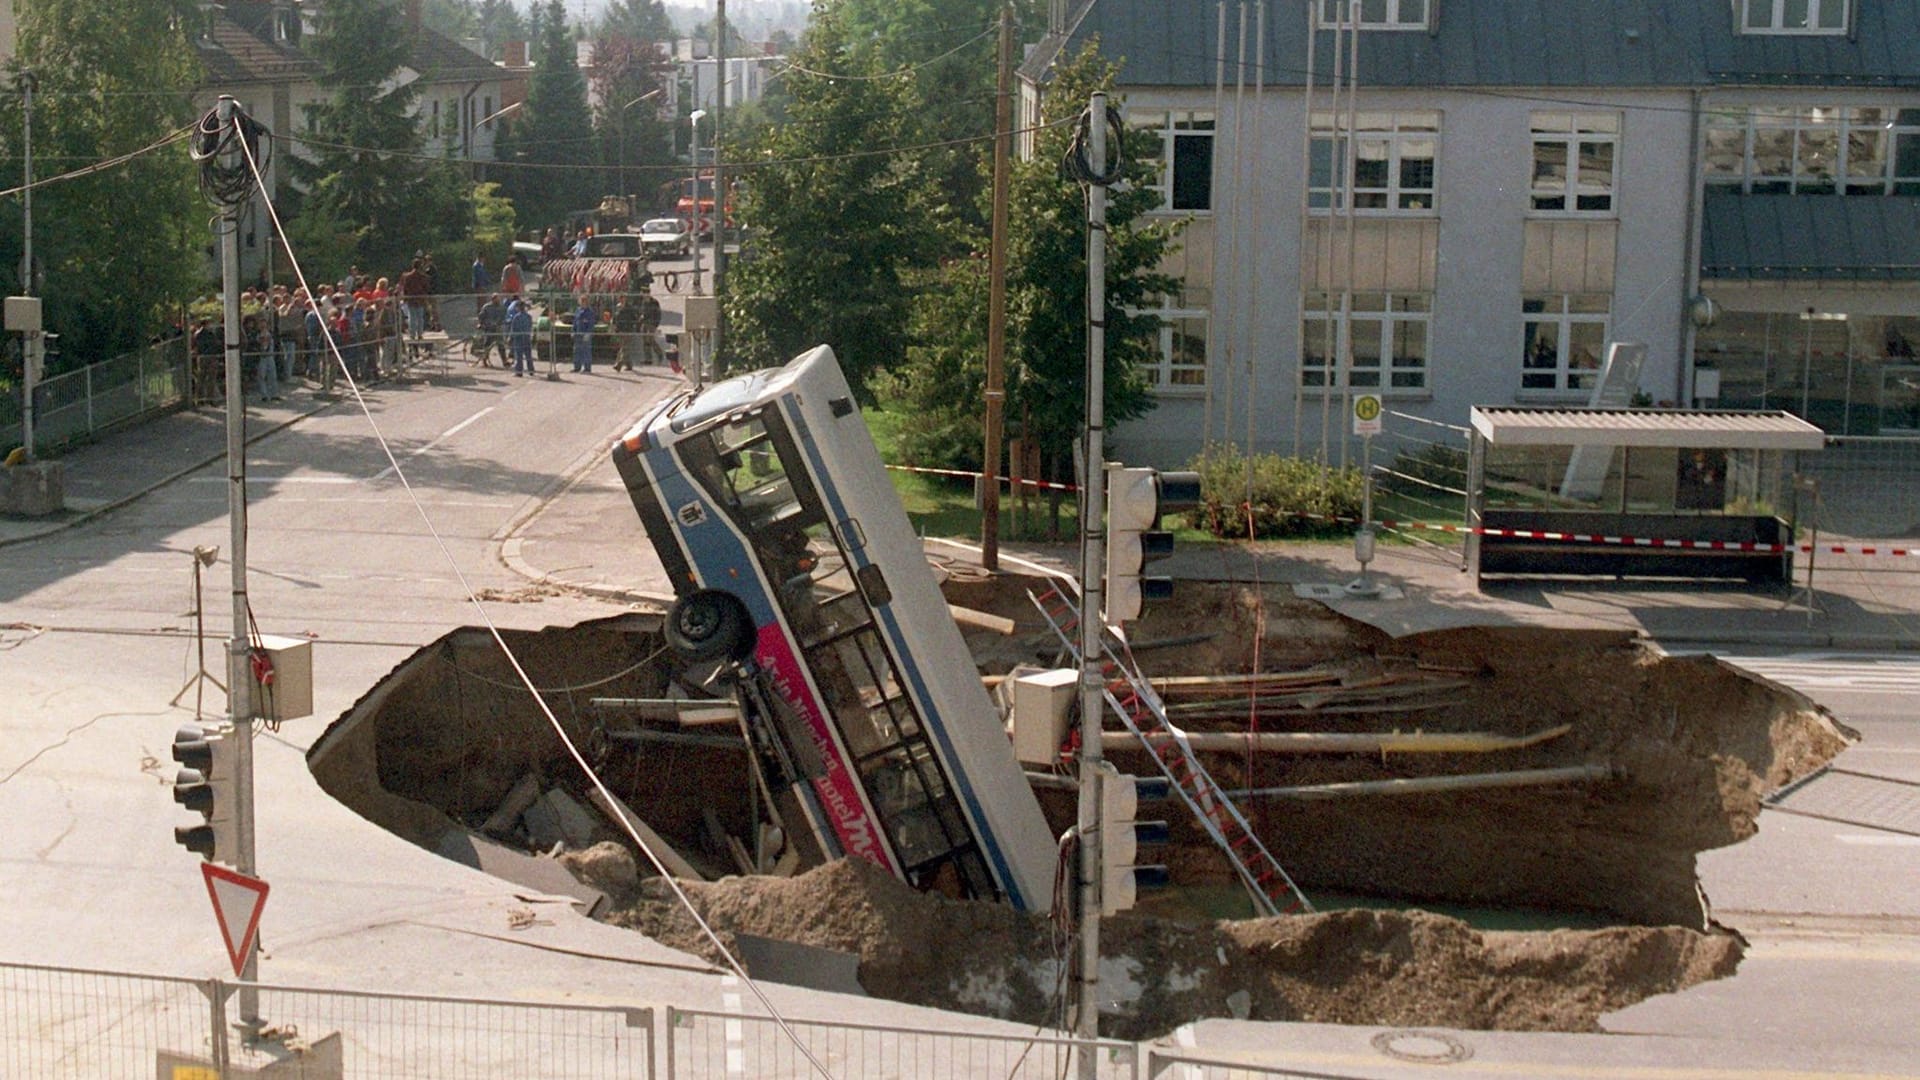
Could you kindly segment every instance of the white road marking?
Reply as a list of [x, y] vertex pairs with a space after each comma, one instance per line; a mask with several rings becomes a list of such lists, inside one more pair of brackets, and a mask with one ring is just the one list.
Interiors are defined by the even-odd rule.
[[[408, 461], [432, 449], [443, 441], [455, 435], [494, 410], [495, 406], [488, 406], [443, 432], [425, 444], [409, 452], [397, 460]], [[375, 482], [394, 474], [396, 468], [394, 464], [389, 464], [386, 468], [369, 478]]]
[[1854, 654], [1823, 654], [1812, 653], [1787, 656], [1744, 656], [1718, 654], [1721, 660], [1752, 673], [1797, 689], [1832, 689], [1867, 691], [1920, 692], [1920, 657], [1906, 656], [1871, 657]]

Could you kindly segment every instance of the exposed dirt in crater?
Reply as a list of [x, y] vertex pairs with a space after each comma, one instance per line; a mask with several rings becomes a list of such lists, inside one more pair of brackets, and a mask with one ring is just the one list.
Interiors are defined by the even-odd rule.
[[[1712, 929], [1693, 871], [1696, 854], [1752, 834], [1763, 795], [1828, 761], [1852, 735], [1800, 696], [1705, 658], [1670, 659], [1620, 634], [1511, 629], [1452, 630], [1396, 640], [1278, 590], [1184, 585], [1176, 603], [1158, 605], [1131, 633], [1141, 665], [1156, 676], [1331, 671], [1331, 681], [1299, 695], [1210, 703], [1179, 720], [1190, 731], [1400, 732], [1565, 733], [1498, 754], [1207, 752], [1206, 765], [1229, 790], [1604, 765], [1606, 778], [1554, 786], [1318, 800], [1245, 798], [1241, 803], [1264, 840], [1310, 895], [1345, 892], [1421, 904], [1526, 907], [1589, 913], [1622, 924], [1605, 929], [1489, 933], [1426, 911], [1346, 911], [1258, 920], [1217, 921], [1234, 906], [1231, 869], [1180, 806], [1168, 807], [1176, 840], [1163, 854], [1185, 896], [1212, 895], [1211, 909], [1163, 896], [1146, 907], [1177, 919], [1128, 914], [1105, 922], [1103, 982], [1117, 1002], [1113, 1032], [1141, 1038], [1203, 1016], [1479, 1028], [1589, 1030], [1602, 1012], [1732, 972], [1741, 955], [1738, 938]], [[431, 848], [451, 829], [477, 830], [528, 774], [586, 801], [585, 785], [489, 638], [469, 629], [452, 634], [404, 664], [317, 745], [313, 769], [325, 788], [370, 818]], [[1045, 917], [920, 894], [862, 863], [835, 862], [793, 878], [735, 877], [687, 889], [718, 929], [857, 953], [861, 982], [872, 995], [1038, 1023], [1054, 1021], [1067, 950]], [[746, 838], [753, 813], [746, 754], [718, 745], [596, 743], [595, 697], [658, 697], [679, 674], [660, 650], [656, 622], [637, 616], [511, 636], [509, 642], [568, 731], [591, 747], [602, 774], [634, 811], [710, 877], [736, 866], [725, 837]], [[1014, 635], [969, 631], [968, 642], [985, 673], [1053, 659], [1058, 647], [1015, 579], [949, 581], [953, 601], [1016, 620]], [[604, 872], [607, 860], [563, 859], [616, 900], [611, 919], [698, 954], [710, 949], [658, 882]], [[1054, 830], [1072, 824], [1071, 793], [1039, 791]], [[1152, 772], [1143, 752], [1109, 753], [1123, 771]], [[628, 842], [603, 819], [592, 840]]]

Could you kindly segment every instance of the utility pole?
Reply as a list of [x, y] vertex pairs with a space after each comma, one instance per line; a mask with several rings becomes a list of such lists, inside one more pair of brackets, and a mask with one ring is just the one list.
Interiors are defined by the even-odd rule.
[[1006, 269], [1011, 131], [1012, 15], [1010, 4], [1003, 4], [1000, 11], [998, 50], [989, 266], [990, 286], [986, 372], [982, 504], [982, 566], [989, 571], [998, 569], [1000, 490], [1004, 417]]
[[727, 30], [726, 0], [716, 0], [716, 94], [713, 107], [713, 136], [712, 140], [714, 209], [713, 295], [715, 299], [715, 316], [711, 347], [712, 369], [716, 378], [725, 371], [721, 354], [725, 323], [724, 308], [724, 281], [727, 263], [725, 250], [727, 215], [727, 203], [723, 162], [724, 117], [727, 94], [726, 47]]
[[[232, 606], [232, 631], [229, 639], [227, 681], [230, 720], [237, 745], [235, 764], [237, 857], [235, 869], [249, 877], [256, 877], [253, 789], [253, 724], [257, 714], [252, 687], [250, 618], [247, 585], [247, 527], [244, 378], [240, 334], [239, 226], [254, 189], [250, 185], [245, 196], [223, 204], [215, 230], [221, 258], [224, 327], [225, 381]], [[220, 168], [245, 173], [249, 168], [238, 122], [239, 112], [233, 97], [222, 95], [215, 106], [221, 141]], [[257, 1028], [260, 1019], [258, 993], [249, 985], [257, 981], [258, 941], [257, 934], [247, 952], [241, 976], [240, 1007], [242, 1024]]]
[[[34, 297], [32, 202], [33, 183], [32, 130], [33, 96], [38, 80], [31, 71], [22, 71], [17, 80], [23, 96], [23, 251], [21, 267], [21, 296]], [[22, 383], [23, 387], [22, 442], [25, 458], [30, 461], [34, 459], [34, 391], [39, 374], [40, 358], [44, 345], [43, 329], [37, 327], [24, 333], [22, 340]]]
[[[1080, 516], [1082, 529], [1081, 632], [1081, 736], [1077, 817], [1079, 868], [1080, 963], [1075, 1034], [1084, 1040], [1098, 1038], [1099, 994], [1099, 925], [1102, 909], [1099, 823], [1102, 795], [1100, 787], [1105, 680], [1101, 658], [1104, 626], [1105, 472], [1103, 456], [1104, 408], [1105, 239], [1107, 204], [1107, 100], [1105, 92], [1094, 92], [1086, 117], [1088, 227], [1087, 248], [1087, 308], [1088, 330], [1083, 471]], [[1082, 1080], [1096, 1080], [1097, 1055], [1084, 1046], [1079, 1056]]]

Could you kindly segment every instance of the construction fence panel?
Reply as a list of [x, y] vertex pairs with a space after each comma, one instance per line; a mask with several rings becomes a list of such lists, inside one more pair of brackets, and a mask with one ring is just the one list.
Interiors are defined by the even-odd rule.
[[1002, 1080], [1048, 1080], [1076, 1074], [1081, 1054], [1090, 1053], [1097, 1057], [1097, 1075], [1105, 1080], [1138, 1080], [1138, 1056], [1135, 1044], [1104, 1040], [1081, 1040], [1060, 1036], [996, 1036], [962, 1032], [787, 1019], [784, 1027], [772, 1017], [668, 1008], [667, 1080], [750, 1077], [780, 1080], [820, 1077], [816, 1062], [829, 1076], [884, 1080], [964, 1080], [992, 1077]]
[[[1406, 413], [1388, 410], [1382, 429], [1369, 451], [1369, 479], [1374, 489], [1373, 518], [1378, 521], [1414, 522], [1455, 525], [1465, 523], [1469, 428], [1432, 421]], [[1462, 541], [1443, 532], [1412, 529], [1396, 531], [1406, 539], [1427, 546], [1462, 551]]]
[[206, 1060], [214, 1054], [214, 997], [220, 992], [209, 981], [19, 964], [0, 964], [0, 1077], [31, 1077], [37, 1080], [94, 1080], [101, 1077], [154, 1076], [159, 1055], [168, 1052]]
[[[1920, 437], [1829, 437], [1823, 451], [1799, 453], [1796, 465], [1800, 476], [1813, 481], [1814, 513], [1808, 514], [1803, 506], [1800, 539], [1807, 539], [1806, 518], [1811, 516], [1822, 532], [1864, 539], [1912, 537], [1915, 524], [1920, 522]], [[1789, 517], [1792, 507], [1785, 507], [1781, 514]]]
[[[502, 1077], [540, 1077], [546, 1080], [629, 1080], [654, 1077], [653, 1011], [647, 1008], [571, 1005], [458, 997], [367, 992], [257, 984], [259, 1015], [277, 1030], [310, 1047], [338, 1032], [345, 1077], [354, 1080], [491, 1080]], [[239, 993], [227, 999], [229, 1023], [239, 1023]]]

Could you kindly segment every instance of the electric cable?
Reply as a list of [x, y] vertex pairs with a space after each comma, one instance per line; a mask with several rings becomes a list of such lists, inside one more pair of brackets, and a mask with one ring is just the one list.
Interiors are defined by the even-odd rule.
[[1092, 120], [1090, 107], [1082, 110], [1078, 117], [1068, 121], [1077, 125], [1063, 156], [1061, 173], [1084, 186], [1109, 187], [1119, 179], [1125, 168], [1125, 126], [1119, 107], [1109, 104], [1106, 109], [1107, 141], [1107, 161], [1105, 170], [1095, 173], [1088, 159]]
[[63, 173], [35, 179], [31, 185], [24, 184], [0, 190], [0, 197], [10, 196], [56, 183], [79, 178], [115, 167], [164, 148], [193, 134], [196, 125], [186, 125], [139, 149], [95, 162], [89, 165]]
[[[411, 503], [484, 626], [524, 685], [567, 753], [593, 787], [609, 804], [618, 805], [617, 799], [585, 757], [575, 740], [534, 686], [532, 678], [507, 643], [413, 487], [340, 352], [338, 343], [328, 334], [327, 345], [395, 477], [400, 481]], [[681, 883], [673, 877], [658, 854], [648, 845], [624, 813], [618, 822], [732, 972], [748, 988], [784, 1034], [818, 1074], [831, 1079], [832, 1073], [821, 1063], [692, 902]], [[255, 182], [264, 189], [264, 174], [252, 140], [242, 137], [237, 144]], [[312, 290], [296, 255], [289, 246], [287, 258], [301, 287]], [[262, 199], [278, 235], [285, 237], [284, 225], [271, 199]]]
[[[235, 104], [231, 110], [232, 124], [221, 124], [217, 107], [202, 116], [193, 133], [194, 140], [190, 152], [192, 159], [200, 165], [200, 186], [209, 200], [223, 207], [240, 206], [250, 199], [256, 187], [256, 175], [264, 173], [270, 153], [264, 158], [258, 153], [264, 135], [269, 152], [271, 148], [271, 132]], [[244, 150], [244, 161], [237, 158], [230, 165], [222, 161], [237, 150]], [[265, 185], [262, 179], [257, 186], [264, 192]], [[249, 167], [256, 163], [260, 166], [256, 171]]]
[[954, 55], [974, 44], [997, 33], [997, 24], [984, 30], [949, 50], [920, 62], [894, 70], [875, 74], [858, 75], [816, 71], [791, 62], [780, 68], [773, 78], [791, 71], [831, 81], [871, 81], [906, 76]]

